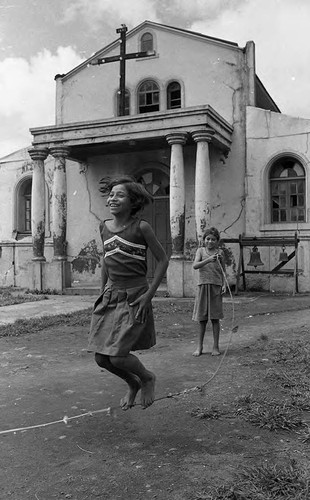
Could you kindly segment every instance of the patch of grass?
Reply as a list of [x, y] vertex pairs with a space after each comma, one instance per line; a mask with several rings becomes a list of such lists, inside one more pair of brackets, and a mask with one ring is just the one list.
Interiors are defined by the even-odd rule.
[[48, 298], [45, 296], [34, 296], [27, 294], [21, 293], [23, 294], [17, 294], [9, 290], [2, 289], [0, 292], [0, 307], [19, 304], [27, 302], [31, 302], [45, 300]]
[[274, 400], [268, 400], [264, 399], [260, 400], [255, 399], [252, 395], [251, 395], [240, 398], [237, 403], [236, 415], [256, 426], [261, 428], [265, 428], [271, 431], [284, 430], [292, 430], [300, 427], [305, 426], [301, 413], [295, 405], [287, 401], [278, 402]]
[[0, 337], [14, 337], [31, 333], [41, 331], [47, 328], [60, 326], [69, 327], [77, 326], [82, 327], [89, 326], [91, 317], [92, 308], [91, 307], [85, 310], [72, 313], [54, 316], [43, 317], [34, 319], [24, 320], [18, 320], [13, 324], [11, 324], [0, 326]]
[[290, 365], [294, 365], [298, 364], [297, 368], [300, 370], [301, 365], [308, 370], [310, 374], [310, 349], [308, 341], [302, 340], [297, 341], [281, 342], [274, 346], [272, 353], [275, 363], [289, 363]]
[[267, 371], [266, 377], [276, 385], [288, 393], [293, 405], [300, 410], [305, 411], [310, 411], [310, 352], [308, 340], [301, 340], [297, 341], [281, 342], [271, 347], [270, 356], [273, 361], [275, 366]]
[[59, 291], [55, 289], [51, 289], [50, 288], [42, 290], [34, 289], [27, 289], [25, 292], [25, 294], [42, 295], [63, 295], [62, 292]]
[[271, 380], [276, 384], [280, 386], [285, 389], [290, 389], [297, 393], [301, 391], [307, 390], [309, 387], [309, 374], [305, 372], [301, 363], [296, 366], [292, 367], [286, 366], [282, 369], [269, 369], [265, 377]]
[[213, 420], [218, 419], [222, 416], [227, 412], [222, 411], [218, 408], [210, 406], [212, 407], [208, 408], [198, 408], [194, 410], [193, 409], [190, 413], [191, 416], [196, 418], [201, 419]]
[[272, 464], [268, 462], [261, 465], [246, 468], [238, 474], [233, 484], [213, 489], [195, 496], [195, 500], [309, 500], [310, 496], [310, 476], [292, 459], [289, 464], [285, 465]]
[[298, 433], [300, 437], [300, 440], [304, 443], [310, 444], [310, 429], [309, 425], [305, 425], [307, 426], [299, 432]]

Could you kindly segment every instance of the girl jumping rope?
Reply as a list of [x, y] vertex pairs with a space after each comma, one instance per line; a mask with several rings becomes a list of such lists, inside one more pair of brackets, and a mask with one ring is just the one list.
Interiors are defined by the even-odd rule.
[[214, 226], [205, 231], [203, 238], [203, 242], [204, 246], [198, 248], [196, 254], [193, 266], [194, 269], [198, 269], [199, 273], [198, 280], [198, 289], [195, 300], [192, 320], [199, 322], [200, 326], [197, 349], [193, 353], [194, 356], [200, 356], [203, 352], [203, 343], [208, 320], [211, 319], [213, 332], [213, 341], [214, 339], [212, 354], [214, 356], [220, 355], [219, 345], [220, 325], [220, 319], [223, 318], [222, 293], [225, 293], [225, 264], [223, 251], [218, 248], [220, 237], [219, 231]]
[[[137, 393], [141, 390], [141, 408], [148, 408], [154, 401], [155, 377], [131, 351], [149, 349], [156, 344], [154, 321], [151, 301], [168, 267], [168, 259], [150, 224], [140, 218], [138, 214], [144, 206], [152, 201], [152, 197], [143, 186], [130, 177], [125, 176], [108, 182], [100, 189], [103, 194], [108, 194], [107, 202], [112, 218], [100, 223], [100, 233], [103, 245], [102, 283], [100, 296], [95, 303], [91, 321], [88, 350], [95, 352], [95, 360], [98, 365], [124, 380], [128, 385], [128, 391], [121, 400], [120, 407], [125, 410], [134, 406]], [[149, 247], [157, 262], [153, 281], [149, 287], [146, 277], [147, 269], [146, 254]]]

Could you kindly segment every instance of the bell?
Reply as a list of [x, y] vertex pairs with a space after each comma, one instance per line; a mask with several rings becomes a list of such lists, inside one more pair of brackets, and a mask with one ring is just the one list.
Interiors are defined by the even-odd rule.
[[250, 260], [247, 265], [255, 267], [264, 265], [264, 264], [261, 260], [260, 256], [260, 252], [258, 250], [256, 246], [254, 246], [252, 251], [251, 252], [250, 256]]
[[280, 252], [279, 258], [279, 262], [288, 262], [288, 255], [286, 251], [285, 252], [285, 248], [283, 245], [282, 252]]

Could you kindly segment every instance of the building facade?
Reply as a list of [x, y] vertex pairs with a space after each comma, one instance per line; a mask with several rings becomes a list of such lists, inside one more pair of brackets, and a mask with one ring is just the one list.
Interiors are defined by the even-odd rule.
[[[309, 240], [310, 236], [308, 181], [309, 160], [308, 139], [310, 121], [283, 116], [255, 73], [255, 45], [249, 41], [243, 49], [234, 43], [176, 28], [146, 21], [126, 34], [126, 61], [123, 93], [119, 93], [120, 68], [120, 39], [116, 40], [65, 75], [56, 75], [56, 125], [31, 129], [32, 145], [27, 151], [23, 150], [0, 160], [1, 191], [0, 206], [2, 221], [0, 228], [1, 252], [0, 265], [2, 284], [41, 289], [63, 290], [78, 285], [99, 285], [102, 250], [99, 232], [99, 222], [109, 217], [106, 201], [99, 192], [101, 180], [123, 174], [134, 175], [154, 196], [154, 203], [141, 215], [151, 223], [170, 258], [167, 276], [167, 288], [170, 296], [189, 297], [194, 295], [196, 283], [192, 262], [204, 230], [210, 224], [218, 227], [224, 240], [229, 280], [233, 285], [240, 270], [240, 249], [235, 240], [242, 234], [259, 237], [289, 236], [298, 231], [298, 266], [300, 291], [310, 290]], [[294, 276], [267, 274], [248, 280], [261, 288], [287, 290], [293, 286]], [[265, 270], [271, 269], [278, 257], [279, 248], [269, 247], [261, 252]], [[148, 274], [152, 279], [154, 263], [150, 257]]]

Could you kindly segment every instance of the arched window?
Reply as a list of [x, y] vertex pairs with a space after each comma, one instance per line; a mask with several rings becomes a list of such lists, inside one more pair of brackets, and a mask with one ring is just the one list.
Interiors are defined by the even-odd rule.
[[[124, 116], [129, 115], [130, 113], [130, 94], [129, 90], [126, 89], [125, 92], [125, 105]], [[117, 97], [117, 116], [121, 116], [120, 103], [120, 95], [118, 90]]]
[[145, 113], [159, 111], [159, 88], [157, 84], [153, 81], [149, 80], [141, 84], [138, 90], [138, 101], [139, 113]]
[[181, 106], [181, 87], [179, 83], [175, 81], [169, 84], [167, 88], [167, 109], [173, 109], [180, 108]]
[[151, 33], [147, 32], [142, 35], [140, 43], [140, 50], [143, 52], [152, 51], [154, 50], [153, 43], [153, 36]]
[[169, 180], [169, 176], [164, 173], [160, 170], [150, 170], [145, 172], [137, 178], [137, 182], [143, 184], [146, 189], [155, 197], [165, 196], [169, 196], [169, 186], [170, 188]]
[[271, 206], [271, 223], [277, 223], [302, 222], [306, 220], [305, 178], [305, 172], [303, 167], [295, 158], [283, 157], [275, 162], [271, 168], [269, 178], [270, 184]]
[[16, 194], [16, 231], [26, 235], [31, 233], [31, 198], [32, 182], [32, 178], [28, 177], [21, 182], [18, 187]]

